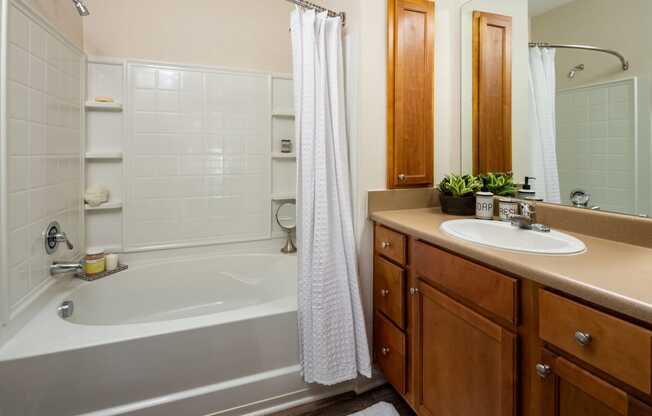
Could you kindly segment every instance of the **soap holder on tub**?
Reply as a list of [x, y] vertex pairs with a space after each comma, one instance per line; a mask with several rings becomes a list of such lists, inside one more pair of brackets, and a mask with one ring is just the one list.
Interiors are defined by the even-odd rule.
[[74, 276], [85, 281], [94, 281], [120, 272], [128, 269], [128, 265], [124, 264], [119, 264], [116, 269], [110, 271], [106, 271], [92, 275], [88, 275], [84, 272], [76, 273]]

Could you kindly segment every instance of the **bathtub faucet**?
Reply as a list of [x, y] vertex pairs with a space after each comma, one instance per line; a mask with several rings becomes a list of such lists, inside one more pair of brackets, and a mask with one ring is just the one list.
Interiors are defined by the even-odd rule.
[[73, 272], [83, 272], [83, 265], [80, 263], [66, 263], [54, 262], [50, 267], [50, 275], [53, 276]]

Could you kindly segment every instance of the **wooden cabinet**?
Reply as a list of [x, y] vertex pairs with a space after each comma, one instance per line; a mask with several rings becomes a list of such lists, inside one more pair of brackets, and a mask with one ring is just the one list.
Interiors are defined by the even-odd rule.
[[511, 17], [476, 11], [473, 16], [473, 168], [473, 174], [489, 172], [507, 172], [512, 170], [512, 120], [511, 31], [512, 21]]
[[419, 415], [434, 415], [513, 416], [516, 408], [516, 335], [420, 281], [417, 322], [417, 332], [420, 336], [418, 361], [419, 381], [417, 397]]
[[434, 156], [434, 3], [427, 0], [388, 0], [388, 105], [387, 182], [389, 188], [433, 186]]
[[565, 296], [528, 280], [510, 276], [383, 226], [375, 225], [374, 261], [374, 361], [386, 378], [420, 416], [652, 416], [652, 328]]
[[590, 372], [551, 352], [544, 350], [542, 354], [543, 360], [537, 366], [541, 384], [544, 390], [541, 402], [541, 416], [635, 416], [652, 415], [652, 407], [646, 405], [629, 395], [624, 391], [599, 378]]

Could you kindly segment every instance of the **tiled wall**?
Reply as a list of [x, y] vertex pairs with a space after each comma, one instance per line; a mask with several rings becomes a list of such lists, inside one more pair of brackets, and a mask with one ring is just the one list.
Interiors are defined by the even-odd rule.
[[197, 67], [132, 64], [128, 68], [129, 117], [126, 181], [128, 187], [124, 209], [126, 249], [147, 248], [168, 245], [180, 246], [205, 243], [251, 240], [270, 237], [270, 100], [269, 75], [222, 72]]
[[[50, 32], [42, 22], [11, 3], [8, 18], [7, 175], [8, 205], [7, 219], [8, 235], [8, 310], [13, 311], [21, 305], [21, 301], [49, 280], [48, 266], [53, 259], [75, 260], [82, 246], [81, 185], [82, 118], [81, 102], [83, 80], [82, 53], [66, 44], [55, 32]], [[58, 220], [76, 247], [75, 253], [61, 247], [54, 257], [46, 255], [43, 247], [42, 231], [51, 220]]]
[[633, 79], [562, 91], [558, 93], [557, 104], [557, 145], [561, 193], [564, 202], [568, 203], [571, 190], [581, 188], [592, 194], [591, 204], [600, 206], [604, 210], [635, 213], [637, 209], [636, 204], [636, 169], [637, 163], [635, 134], [636, 130], [635, 121], [636, 104]]

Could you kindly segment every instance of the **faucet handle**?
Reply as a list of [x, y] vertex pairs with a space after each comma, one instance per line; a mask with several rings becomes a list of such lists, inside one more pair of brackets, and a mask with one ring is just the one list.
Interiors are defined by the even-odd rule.
[[63, 232], [61, 227], [59, 223], [53, 220], [46, 228], [43, 233], [45, 248], [47, 254], [53, 254], [57, 249], [59, 243], [65, 243], [68, 249], [72, 250], [74, 247], [68, 238], [65, 232]]
[[61, 232], [55, 235], [54, 237], [56, 242], [61, 243], [65, 243], [68, 249], [70, 250], [75, 249], [73, 245], [67, 237], [66, 233], [62, 231]]

